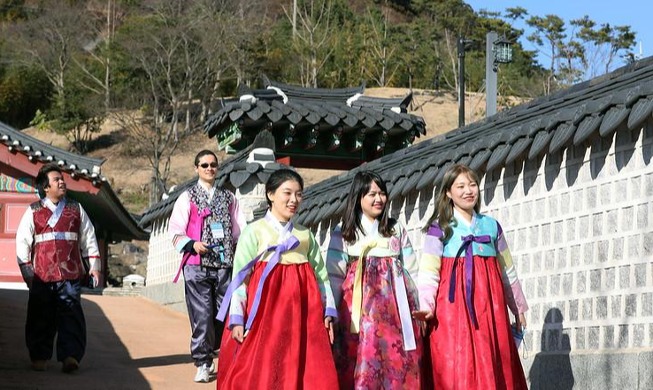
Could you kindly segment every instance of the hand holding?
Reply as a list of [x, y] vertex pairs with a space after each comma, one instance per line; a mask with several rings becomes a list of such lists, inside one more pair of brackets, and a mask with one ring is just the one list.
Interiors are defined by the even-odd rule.
[[208, 252], [207, 244], [203, 242], [199, 241], [197, 241], [193, 243], [193, 248], [196, 253], [200, 254], [204, 254]]
[[324, 324], [329, 336], [330, 343], [333, 344], [334, 342], [334, 335], [333, 318], [330, 316], [326, 316], [324, 319]]
[[241, 325], [235, 325], [232, 329], [232, 339], [236, 340], [238, 343], [242, 343], [244, 339], [244, 327]]
[[415, 320], [424, 321], [428, 321], [432, 319], [434, 317], [432, 312], [428, 310], [422, 310], [420, 311], [414, 311], [412, 312], [412, 316]]
[[518, 330], [521, 331], [522, 331], [526, 328], [527, 324], [527, 322], [524, 313], [520, 313], [516, 318], [516, 325]]

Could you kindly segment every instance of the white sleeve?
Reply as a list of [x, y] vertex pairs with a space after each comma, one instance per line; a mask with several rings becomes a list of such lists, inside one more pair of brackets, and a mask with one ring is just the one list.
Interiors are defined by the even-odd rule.
[[19, 264], [26, 264], [32, 262], [32, 246], [34, 243], [34, 230], [33, 213], [31, 207], [28, 207], [21, 219], [19, 223], [16, 235], [16, 250], [17, 260]]
[[186, 235], [186, 231], [190, 217], [190, 200], [188, 191], [184, 191], [177, 199], [174, 204], [172, 213], [169, 222], [168, 230], [173, 244], [175, 248], [179, 253], [183, 252], [184, 247], [191, 239]]
[[81, 223], [79, 235], [79, 242], [81, 253], [83, 258], [88, 258], [89, 260], [91, 271], [101, 271], [101, 266], [100, 255], [94, 227], [89, 217], [81, 205], [79, 206]]

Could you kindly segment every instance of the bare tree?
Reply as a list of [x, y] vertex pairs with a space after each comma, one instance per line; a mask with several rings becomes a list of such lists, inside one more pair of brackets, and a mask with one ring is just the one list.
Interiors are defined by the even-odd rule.
[[292, 44], [294, 51], [297, 55], [300, 66], [300, 76], [302, 85], [316, 88], [318, 85], [318, 76], [320, 71], [323, 67], [334, 49], [332, 42], [333, 31], [332, 8], [333, 3], [332, 0], [306, 0], [298, 3], [297, 8], [296, 15], [290, 15], [288, 11], [284, 8], [284, 12], [290, 21], [295, 16], [298, 21]]

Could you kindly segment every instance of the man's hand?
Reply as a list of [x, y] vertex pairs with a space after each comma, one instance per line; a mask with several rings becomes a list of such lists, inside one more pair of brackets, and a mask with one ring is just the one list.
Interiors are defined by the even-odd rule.
[[193, 243], [193, 250], [197, 253], [201, 255], [202, 254], [204, 254], [208, 252], [207, 244], [203, 242], [199, 241], [197, 241]]
[[91, 270], [90, 273], [90, 275], [93, 279], [93, 288], [95, 288], [98, 286], [100, 278], [100, 272], [97, 270]]
[[19, 263], [19, 266], [22, 277], [30, 290], [31, 290], [34, 277], [34, 269], [32, 265], [30, 264], [23, 263]]

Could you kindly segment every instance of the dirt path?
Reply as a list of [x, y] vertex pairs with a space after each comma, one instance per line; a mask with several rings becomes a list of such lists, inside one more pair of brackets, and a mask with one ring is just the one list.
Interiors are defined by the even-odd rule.
[[197, 384], [193, 382], [195, 368], [189, 355], [189, 341], [190, 327], [186, 316], [162, 307], [144, 298], [89, 295], [82, 295], [88, 331], [88, 347], [79, 371], [71, 375], [62, 373], [58, 362], [50, 360], [47, 372], [35, 372], [30, 369], [30, 361], [24, 342], [24, 324], [26, 313], [27, 291], [0, 289], [0, 389], [211, 389], [215, 389], [215, 381], [207, 384]]

